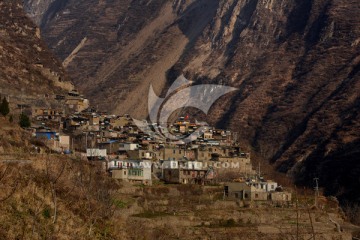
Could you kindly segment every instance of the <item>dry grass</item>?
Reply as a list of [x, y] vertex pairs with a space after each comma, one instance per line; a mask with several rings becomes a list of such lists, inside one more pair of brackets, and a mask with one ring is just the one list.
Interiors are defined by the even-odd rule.
[[[194, 185], [175, 185], [135, 186], [125, 183], [121, 184], [107, 177], [98, 165], [90, 164], [86, 161], [64, 155], [31, 154], [27, 151], [34, 142], [26, 132], [4, 119], [0, 119], [2, 124], [0, 141], [5, 142], [12, 140], [3, 150], [10, 151], [6, 158], [20, 158], [30, 160], [30, 162], [0, 162], [0, 235], [0, 239], [171, 239], [182, 238], [193, 239], [206, 238], [227, 239], [236, 237], [240, 239], [290, 239], [296, 232], [296, 225], [301, 226], [300, 239], [306, 239], [311, 233], [311, 224], [306, 207], [311, 203], [311, 196], [299, 196], [300, 215], [297, 220], [294, 203], [288, 208], [272, 206], [268, 204], [248, 204], [246, 208], [240, 208], [236, 201], [222, 201], [222, 188], [218, 186], [206, 187]], [[334, 226], [329, 222], [327, 214], [331, 212], [332, 219], [342, 224], [343, 220], [336, 210], [326, 211], [311, 209], [310, 215], [315, 227], [316, 234], [323, 239], [340, 239], [349, 236], [348, 232], [338, 233], [334, 230]]]

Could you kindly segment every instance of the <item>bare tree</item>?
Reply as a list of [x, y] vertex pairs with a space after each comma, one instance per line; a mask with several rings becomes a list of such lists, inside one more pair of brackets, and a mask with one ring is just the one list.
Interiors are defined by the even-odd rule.
[[51, 161], [49, 155], [48, 155], [46, 159], [45, 165], [46, 167], [46, 175], [49, 182], [51, 194], [52, 195], [54, 210], [53, 220], [53, 224], [55, 224], [57, 219], [57, 202], [56, 189], [56, 185], [58, 181], [64, 172], [66, 165], [67, 161], [61, 161], [60, 168], [59, 170], [58, 168], [59, 162], [53, 161]]
[[[14, 167], [9, 164], [8, 164], [4, 166], [0, 166], [0, 187], [2, 190], [0, 194], [0, 202], [6, 201], [8, 199], [14, 194], [18, 186], [19, 182], [19, 174], [16, 168], [17, 167]], [[16, 176], [15, 178], [13, 177]]]

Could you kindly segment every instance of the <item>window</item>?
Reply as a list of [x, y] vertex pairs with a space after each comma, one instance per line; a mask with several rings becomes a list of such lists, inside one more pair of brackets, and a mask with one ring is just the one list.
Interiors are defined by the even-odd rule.
[[256, 192], [255, 197], [256, 198], [260, 197], [259, 196]]
[[127, 175], [132, 176], [143, 176], [143, 171], [140, 169], [130, 169], [129, 172], [129, 174]]
[[224, 187], [225, 196], [228, 196], [229, 191], [229, 187], [227, 186]]

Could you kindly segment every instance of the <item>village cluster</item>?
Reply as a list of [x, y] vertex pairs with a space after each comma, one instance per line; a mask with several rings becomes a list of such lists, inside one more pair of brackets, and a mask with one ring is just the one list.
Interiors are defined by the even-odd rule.
[[[284, 191], [276, 182], [264, 179], [258, 170], [254, 170], [251, 162], [250, 153], [242, 151], [236, 140], [236, 134], [229, 131], [202, 125], [196, 121], [191, 121], [188, 116], [180, 117], [168, 127], [170, 133], [180, 137], [178, 142], [156, 137], [153, 131], [145, 132], [139, 129], [129, 115], [117, 116], [97, 111], [89, 106], [88, 101], [79, 95], [77, 91], [70, 91], [67, 96], [56, 95], [55, 99], [63, 104], [64, 108], [30, 107], [33, 126], [29, 129], [35, 137], [44, 141], [49, 148], [61, 154], [78, 154], [90, 161], [101, 163], [105, 171], [113, 178], [140, 184], [150, 185], [155, 181], [161, 181], [174, 184], [200, 184], [204, 185], [219, 184], [224, 184], [224, 197], [231, 199], [287, 202], [291, 201], [291, 193]], [[189, 142], [182, 141], [180, 136], [186, 136], [200, 129], [196, 138]], [[40, 152], [41, 148], [33, 150]], [[153, 127], [149, 122], [149, 129]]]

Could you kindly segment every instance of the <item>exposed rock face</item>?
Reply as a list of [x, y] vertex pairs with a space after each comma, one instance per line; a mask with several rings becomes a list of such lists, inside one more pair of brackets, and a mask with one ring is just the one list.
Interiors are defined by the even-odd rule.
[[37, 100], [44, 97], [45, 94], [49, 95], [66, 91], [71, 90], [73, 86], [66, 74], [61, 64], [40, 38], [40, 30], [27, 16], [20, 1], [2, 1], [0, 4], [0, 95], [9, 97], [12, 103], [26, 103], [26, 99], [30, 98]]
[[[53, 16], [47, 14], [48, 10], [53, 3], [57, 0], [40, 0], [42, 1], [36, 0], [30, 0], [28, 1], [24, 1], [24, 7], [26, 11], [27, 11], [29, 15], [34, 21], [38, 26], [41, 26], [43, 22], [46, 23], [46, 19]], [[58, 5], [59, 7], [59, 3], [57, 3]], [[56, 5], [55, 3], [53, 6]], [[60, 1], [56, 1], [58, 2], [60, 2]]]
[[[48, 43], [62, 60], [80, 88], [96, 100], [99, 106], [115, 112], [146, 116], [146, 98], [150, 82], [159, 93], [171, 84], [180, 73], [197, 83], [219, 83], [239, 88], [238, 92], [224, 97], [214, 105], [210, 121], [237, 131], [243, 140], [247, 141], [265, 157], [272, 160], [280, 170], [295, 174], [299, 181], [312, 185], [312, 178], [318, 176], [322, 185], [327, 187], [327, 193], [348, 196], [360, 200], [360, 195], [353, 190], [360, 187], [360, 178], [351, 179], [350, 175], [359, 170], [359, 141], [360, 129], [359, 122], [360, 18], [360, 2], [353, 0], [291, 0], [216, 0], [136, 1], [124, 0], [120, 1], [70, 0], [57, 8], [51, 6], [46, 13], [46, 24], [42, 25], [42, 32]], [[38, 7], [33, 2], [32, 9]]]

